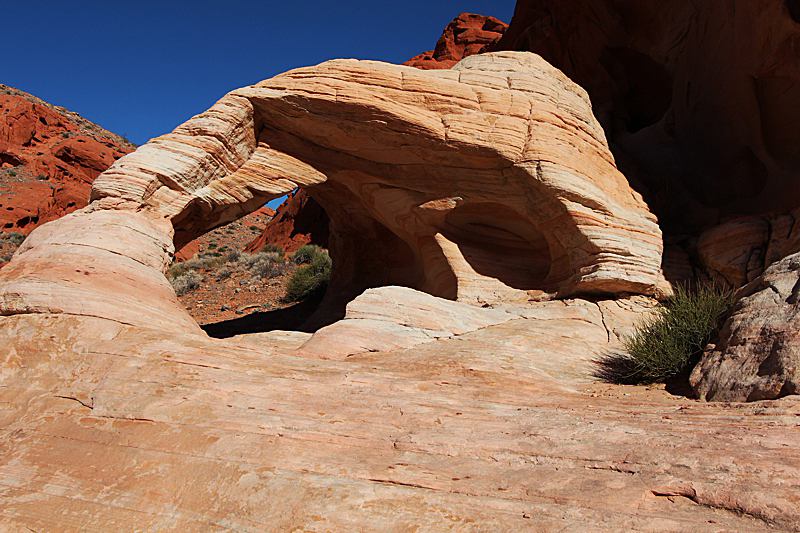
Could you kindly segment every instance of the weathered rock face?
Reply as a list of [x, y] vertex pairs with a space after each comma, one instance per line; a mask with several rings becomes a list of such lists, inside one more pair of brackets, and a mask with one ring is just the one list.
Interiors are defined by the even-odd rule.
[[582, 90], [532, 54], [504, 53], [469, 57], [451, 71], [425, 71], [371, 62], [337, 61], [290, 72], [257, 85], [232, 92], [211, 109], [120, 161], [95, 181], [93, 210], [129, 206], [172, 221], [178, 246], [297, 187], [302, 187], [324, 207], [331, 219], [331, 252], [335, 271], [326, 301], [341, 306], [368, 287], [394, 284], [414, 287], [430, 294], [474, 302], [527, 298], [531, 289], [563, 294], [654, 291], [662, 247], [656, 222], [616, 168]]
[[0, 84], [0, 229], [27, 234], [39, 225], [86, 206], [92, 181], [117, 159], [133, 150], [133, 145], [66, 110], [48, 104], [28, 94]]
[[[562, 294], [652, 290], [656, 283], [661, 241], [655, 222], [616, 170], [583, 92], [535, 56], [505, 53], [470, 57], [451, 71], [425, 71], [370, 62], [336, 61], [295, 71], [229, 94], [208, 111], [123, 158], [95, 180], [90, 206], [35, 230], [0, 276], [0, 440], [0, 523], [5, 529], [199, 531], [395, 531], [481, 528], [486, 531], [762, 531], [767, 527], [797, 530], [796, 486], [800, 480], [800, 462], [791, 452], [800, 406], [795, 400], [735, 408], [670, 399], [657, 391], [641, 391], [642, 397], [612, 397], [587, 390], [592, 358], [609, 349], [654, 302], [643, 296], [594, 302], [580, 299], [529, 303], [528, 290], [553, 290]], [[331, 247], [340, 275], [334, 296], [392, 279], [426, 290], [424, 295], [402, 286], [368, 290], [350, 303], [345, 319], [312, 335], [271, 333], [225, 341], [207, 338], [183, 311], [162, 274], [177, 245], [301, 186], [331, 214]], [[472, 303], [485, 299], [485, 308], [435, 297], [436, 292]]]
[[739, 288], [761, 275], [765, 269], [775, 262], [800, 250], [800, 227], [796, 224], [800, 215], [800, 207], [789, 213], [764, 215], [759, 217], [736, 217], [706, 231], [701, 235], [697, 243], [697, 252], [700, 262], [713, 281], [724, 287], [731, 288]]
[[507, 28], [506, 24], [493, 17], [467, 13], [462, 13], [448, 24], [436, 45], [436, 49], [417, 55], [402, 64], [422, 69], [449, 69], [464, 58], [483, 52], [490, 45], [495, 43], [500, 39]]
[[[386, 288], [369, 292], [367, 301], [354, 300], [347, 328], [369, 317], [396, 331], [403, 347], [367, 345], [343, 360], [310, 359], [295, 336], [263, 334], [259, 344], [220, 340], [162, 329], [132, 327], [102, 319], [62, 314], [0, 316], [0, 347], [0, 444], [0, 528], [5, 530], [96, 531], [434, 531], [479, 528], [484, 531], [720, 532], [796, 531], [800, 520], [796, 500], [800, 469], [795, 440], [800, 403], [789, 398], [769, 403], [732, 406], [671, 399], [662, 390], [615, 396], [601, 389], [584, 390], [588, 359], [613, 343], [615, 329], [647, 309], [635, 301], [554, 301], [501, 310], [482, 309], [422, 295], [408, 296], [407, 289]], [[434, 332], [445, 327], [447, 335], [409, 341], [420, 330]], [[382, 305], [399, 294], [405, 291], [403, 311]], [[442, 325], [439, 307], [457, 321]]]
[[595, 112], [605, 130], [622, 171], [644, 194], [667, 234], [688, 233], [696, 234], [717, 222], [720, 215], [758, 215], [768, 212], [787, 212], [800, 205], [800, 189], [797, 185], [800, 163], [800, 73], [795, 50], [800, 34], [800, 19], [795, 1], [769, 0], [648, 0], [633, 2], [626, 0], [519, 0], [507, 31], [496, 48], [537, 52], [589, 92]]
[[322, 206], [301, 188], [290, 195], [277, 209], [272, 220], [258, 237], [248, 244], [245, 251], [253, 253], [268, 244], [279, 246], [289, 255], [305, 244], [314, 244], [327, 248], [329, 239], [329, 219]]
[[792, 394], [800, 394], [800, 304], [797, 299], [800, 294], [800, 254], [793, 254], [772, 265], [758, 278], [741, 289], [736, 295], [737, 301], [721, 333], [721, 342], [705, 354], [692, 373], [691, 381], [699, 397], [712, 401], [748, 401], [777, 398]]

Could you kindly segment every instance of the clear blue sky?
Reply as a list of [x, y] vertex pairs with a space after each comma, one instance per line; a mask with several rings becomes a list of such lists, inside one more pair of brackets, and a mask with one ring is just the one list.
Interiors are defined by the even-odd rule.
[[208, 108], [227, 91], [263, 80], [292, 68], [316, 64], [332, 58], [374, 59], [398, 64], [419, 53], [432, 49], [445, 26], [462, 11], [491, 15], [509, 23], [515, 0], [416, 0], [403, 2], [244, 1], [174, 1], [78, 0], [72, 1], [8, 0], [1, 9], [3, 24], [0, 33], [0, 82], [27, 92], [48, 102], [76, 112], [91, 121], [138, 144], [169, 131], [193, 115]]

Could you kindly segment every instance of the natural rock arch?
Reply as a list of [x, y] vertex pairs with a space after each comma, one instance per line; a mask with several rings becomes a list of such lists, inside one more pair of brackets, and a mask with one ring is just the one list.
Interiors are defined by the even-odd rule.
[[[251, 212], [272, 199], [301, 186], [327, 210], [331, 220], [331, 250], [335, 271], [322, 309], [332, 317], [365, 288], [389, 284], [409, 286], [439, 296], [477, 303], [523, 298], [536, 289], [564, 296], [584, 293], [655, 292], [662, 244], [655, 218], [617, 170], [585, 92], [538, 56], [527, 53], [504, 52], [467, 58], [448, 71], [425, 71], [368, 61], [338, 60], [295, 70], [228, 94], [211, 108], [117, 162], [94, 182], [91, 206], [33, 234], [6, 272], [2, 293], [3, 314], [56, 311], [99, 316], [137, 325], [162, 324], [196, 330], [161, 275], [175, 248], [208, 231]], [[62, 271], [55, 279], [41, 266], [56, 264]], [[74, 290], [91, 288], [92, 297], [75, 299]], [[100, 273], [111, 283], [91, 278]], [[80, 265], [91, 267], [82, 275]]]

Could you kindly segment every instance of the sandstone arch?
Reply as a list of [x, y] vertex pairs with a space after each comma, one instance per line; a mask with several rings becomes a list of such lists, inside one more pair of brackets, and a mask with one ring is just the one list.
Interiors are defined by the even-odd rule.
[[565, 296], [590, 293], [654, 293], [662, 243], [656, 220], [617, 170], [585, 92], [537, 56], [529, 53], [505, 52], [469, 57], [448, 71], [425, 71], [367, 61], [338, 60], [292, 71], [228, 94], [208, 110], [118, 161], [94, 182], [90, 207], [34, 233], [3, 273], [1, 313], [58, 312], [98, 316], [130, 324], [197, 330], [161, 276], [175, 247], [254, 210], [271, 199], [303, 186], [330, 214], [334, 273], [325, 302], [328, 310], [336, 308], [369, 287], [388, 284], [405, 285], [436, 295], [476, 303], [527, 297], [526, 290], [537, 289]]

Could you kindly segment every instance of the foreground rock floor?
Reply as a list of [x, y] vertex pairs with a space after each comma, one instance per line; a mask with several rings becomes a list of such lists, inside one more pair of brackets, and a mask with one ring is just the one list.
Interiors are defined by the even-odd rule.
[[[240, 531], [663, 531], [800, 531], [800, 397], [746, 404], [704, 403], [634, 386], [622, 389], [590, 383], [588, 360], [612, 345], [627, 319], [643, 311], [639, 302], [588, 302], [575, 299], [490, 311], [478, 320], [473, 306], [464, 315], [448, 301], [448, 320], [460, 328], [419, 339], [420, 314], [392, 325], [397, 346], [352, 350], [353, 342], [327, 360], [302, 345], [309, 335], [274, 332], [225, 340], [125, 326], [98, 319], [41, 314], [0, 317], [0, 337], [16, 341], [0, 348], [3, 362], [0, 395], [0, 527], [5, 531]], [[344, 320], [314, 335], [347, 338], [348, 323], [363, 333], [365, 310], [391, 292], [373, 295]]]

